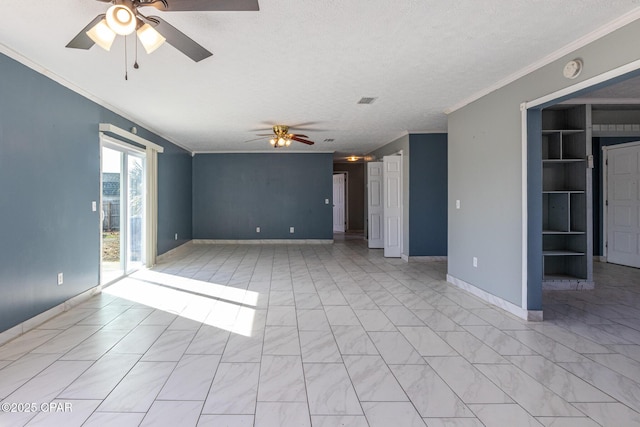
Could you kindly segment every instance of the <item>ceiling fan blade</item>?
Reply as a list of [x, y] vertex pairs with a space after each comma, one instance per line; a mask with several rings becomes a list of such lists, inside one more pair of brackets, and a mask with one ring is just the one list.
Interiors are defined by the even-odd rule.
[[294, 136], [290, 139], [309, 145], [314, 145], [314, 143], [313, 141], [309, 141], [301, 138], [296, 137], [298, 136]]
[[105, 17], [105, 13], [97, 16], [84, 28], [66, 45], [67, 48], [84, 49], [90, 49], [95, 43], [86, 33]]
[[295, 133], [297, 134], [290, 134], [293, 136], [303, 138], [310, 138], [306, 135], [300, 134]]
[[160, 1], [140, 1], [140, 6], [152, 6], [161, 11], [259, 11], [259, 7], [258, 0], [167, 0], [167, 7]]
[[261, 136], [263, 137], [247, 140], [242, 142], [245, 142], [243, 143], [251, 142], [259, 140], [261, 140], [265, 139], [269, 136]]
[[166, 38], [166, 42], [170, 44], [197, 63], [198, 62], [213, 55], [206, 49], [189, 37], [165, 21], [155, 16], [150, 16], [149, 19], [150, 24], [164, 37]]

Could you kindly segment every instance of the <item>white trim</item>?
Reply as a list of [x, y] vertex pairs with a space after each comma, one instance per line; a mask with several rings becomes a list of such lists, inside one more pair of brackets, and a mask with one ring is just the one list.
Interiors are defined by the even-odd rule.
[[633, 142], [625, 143], [602, 147], [603, 156], [602, 157], [602, 179], [603, 189], [602, 193], [603, 197], [603, 214], [602, 218], [603, 232], [601, 238], [601, 246], [603, 262], [607, 262], [608, 250], [606, 243], [608, 243], [608, 207], [606, 204], [608, 197], [608, 167], [607, 162], [609, 155], [609, 151], [616, 149], [626, 148], [640, 145], [640, 141]]
[[608, 105], [635, 105], [640, 104], [640, 99], [636, 98], [590, 98], [587, 97], [583, 98], [574, 98], [558, 103], [561, 105], [580, 105], [585, 104]]
[[408, 258], [408, 262], [435, 262], [448, 261], [448, 256], [409, 256]]
[[44, 76], [54, 81], [72, 91], [109, 110], [143, 127], [166, 140], [190, 153], [191, 149], [179, 143], [148, 125], [143, 121], [130, 115], [96, 96], [65, 79], [52, 71], [29, 59], [0, 42], [0, 53], [1, 53]]
[[61, 313], [65, 312], [85, 301], [97, 294], [101, 293], [102, 289], [102, 285], [98, 285], [87, 290], [31, 318], [5, 331], [0, 333], [0, 346], [16, 338], [37, 327]]
[[304, 154], [333, 154], [337, 151], [312, 151], [294, 150], [290, 150], [286, 148], [282, 149], [273, 149], [268, 150], [246, 151], [218, 151], [214, 150], [196, 151], [191, 152], [193, 157], [197, 154], [262, 154], [266, 153], [271, 154], [287, 153]]
[[191, 243], [198, 244], [291, 244], [295, 245], [318, 244], [332, 244], [334, 243], [333, 239], [251, 239], [241, 240], [209, 239], [193, 239]]
[[449, 114], [525, 76], [601, 38], [623, 27], [640, 18], [640, 8], [637, 8], [619, 17], [590, 33], [585, 35], [537, 61], [480, 91], [444, 110], [444, 114]]
[[610, 80], [636, 70], [640, 69], [640, 60], [637, 60], [624, 65], [595, 76], [570, 86], [564, 88], [526, 103], [526, 108], [532, 108], [555, 100], [579, 91]]
[[139, 136], [109, 123], [99, 123], [99, 131], [104, 132], [109, 132], [136, 143], [141, 145], [148, 149], [148, 147], [160, 153], [165, 152], [163, 147], [145, 139]]
[[528, 123], [526, 106], [524, 102], [520, 105], [522, 126], [521, 135], [521, 190], [522, 194], [521, 199], [522, 218], [521, 231], [522, 235], [521, 280], [522, 293], [521, 298], [521, 308], [526, 310], [528, 306], [528, 175]]
[[543, 321], [543, 312], [540, 310], [527, 310], [501, 298], [487, 292], [451, 275], [447, 274], [447, 282], [464, 290], [478, 297], [483, 300], [523, 319], [529, 321]]
[[403, 261], [408, 262], [409, 262], [409, 256], [404, 254], [405, 253], [401, 253], [400, 257]]

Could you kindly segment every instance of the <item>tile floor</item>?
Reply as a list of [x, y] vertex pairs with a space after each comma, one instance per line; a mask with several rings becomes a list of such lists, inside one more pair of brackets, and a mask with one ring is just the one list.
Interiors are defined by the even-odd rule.
[[140, 272], [105, 289], [103, 293], [0, 347], [0, 400], [4, 403], [52, 403], [47, 412], [0, 413], [0, 426], [344, 426], [425, 426], [433, 427], [518, 426], [640, 426], [640, 271], [596, 262], [597, 291], [546, 293], [544, 323], [526, 323], [444, 282], [446, 262], [407, 262], [382, 258], [380, 250], [368, 251], [363, 241], [344, 239], [332, 245], [278, 246], [227, 245], [192, 245], [151, 271]]

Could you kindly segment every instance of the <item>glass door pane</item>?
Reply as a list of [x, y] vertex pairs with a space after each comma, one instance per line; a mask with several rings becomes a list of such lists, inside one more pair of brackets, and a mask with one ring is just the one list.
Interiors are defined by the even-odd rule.
[[127, 157], [128, 192], [128, 207], [127, 211], [128, 215], [127, 252], [127, 272], [137, 269], [143, 266], [144, 260], [144, 244], [145, 226], [144, 222], [145, 212], [144, 159], [130, 154]]
[[123, 218], [122, 214], [123, 178], [123, 159], [124, 153], [103, 146], [102, 151], [102, 226], [101, 283], [107, 283], [116, 279], [124, 274], [124, 267], [122, 232]]

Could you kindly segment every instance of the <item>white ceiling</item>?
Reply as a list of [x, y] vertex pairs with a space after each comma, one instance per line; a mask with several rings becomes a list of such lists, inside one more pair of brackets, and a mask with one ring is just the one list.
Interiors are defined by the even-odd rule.
[[[448, 121], [443, 111], [639, 6], [636, 0], [260, 0], [260, 12], [159, 12], [151, 8], [142, 9], [145, 14], [158, 15], [213, 52], [213, 56], [197, 64], [166, 43], [150, 56], [139, 48], [139, 70], [132, 70], [133, 37], [129, 37], [129, 80], [124, 80], [124, 42], [120, 36], [109, 53], [95, 46], [87, 52], [64, 47], [90, 20], [107, 9], [107, 4], [92, 0], [0, 1], [0, 40], [4, 51], [15, 52], [163, 136], [193, 151], [263, 151], [269, 148], [268, 141], [242, 142], [254, 138], [255, 129], [278, 123], [290, 125], [313, 122], [304, 133], [317, 143], [312, 147], [296, 144], [296, 151], [336, 151], [340, 154], [365, 154], [408, 132], [446, 131]], [[357, 105], [360, 97], [378, 97], [373, 105]], [[333, 137], [335, 142], [322, 142]]]

